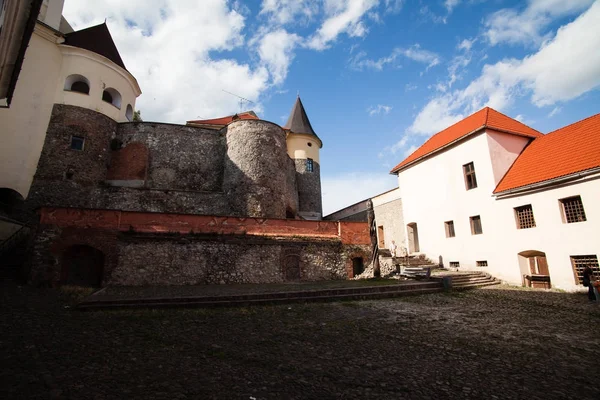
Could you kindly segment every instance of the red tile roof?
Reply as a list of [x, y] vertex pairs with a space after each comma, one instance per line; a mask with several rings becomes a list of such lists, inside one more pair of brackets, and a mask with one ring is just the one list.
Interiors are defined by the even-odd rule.
[[534, 138], [543, 136], [541, 133], [491, 108], [486, 107], [449, 127], [434, 135], [403, 161], [391, 170], [391, 173], [396, 173], [405, 167], [414, 162], [432, 154], [448, 145], [485, 128], [493, 129], [504, 132]]
[[497, 193], [530, 185], [566, 176], [591, 169], [600, 167], [600, 113], [583, 120], [559, 129], [533, 141], [520, 155], [503, 178], [498, 184], [493, 193]]
[[220, 125], [224, 126], [238, 119], [246, 120], [251, 119], [255, 120], [259, 119], [256, 114], [252, 111], [247, 111], [249, 112], [245, 112], [224, 117], [212, 119], [199, 120], [195, 120], [187, 121], [187, 124], [200, 125]]

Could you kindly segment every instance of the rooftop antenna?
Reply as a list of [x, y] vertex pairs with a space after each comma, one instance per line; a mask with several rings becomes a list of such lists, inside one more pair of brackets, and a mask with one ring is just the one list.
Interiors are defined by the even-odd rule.
[[229, 94], [239, 98], [240, 110], [240, 112], [244, 111], [243, 106], [244, 108], [244, 102], [246, 102], [250, 104], [254, 104], [254, 102], [250, 100], [233, 93], [230, 92], [226, 90], [222, 89], [222, 91]]

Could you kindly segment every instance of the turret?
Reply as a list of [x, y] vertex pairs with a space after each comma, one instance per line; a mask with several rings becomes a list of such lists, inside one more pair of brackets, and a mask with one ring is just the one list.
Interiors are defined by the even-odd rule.
[[299, 205], [298, 206], [298, 213], [303, 219], [318, 220], [322, 219], [322, 207], [320, 173], [319, 151], [322, 146], [322, 142], [314, 131], [309, 120], [303, 105], [298, 95], [288, 120], [284, 127], [286, 131], [287, 150], [289, 157], [293, 159], [295, 163]]

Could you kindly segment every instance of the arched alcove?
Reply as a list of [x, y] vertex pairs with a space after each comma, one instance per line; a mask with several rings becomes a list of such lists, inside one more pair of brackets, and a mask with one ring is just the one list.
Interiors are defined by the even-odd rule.
[[76, 92], [88, 95], [90, 90], [90, 85], [89, 80], [85, 77], [81, 75], [77, 74], [73, 74], [68, 76], [65, 80], [64, 90], [69, 91]]
[[128, 104], [127, 106], [125, 115], [128, 121], [133, 121], [134, 111], [132, 106], [130, 105], [132, 104]]
[[102, 100], [111, 104], [119, 109], [121, 108], [121, 103], [122, 99], [121, 95], [116, 89], [112, 88], [107, 88], [103, 91]]
[[87, 245], [73, 245], [65, 250], [62, 257], [61, 276], [61, 284], [91, 287], [98, 287], [101, 285], [104, 271], [104, 261], [105, 257], [103, 252]]

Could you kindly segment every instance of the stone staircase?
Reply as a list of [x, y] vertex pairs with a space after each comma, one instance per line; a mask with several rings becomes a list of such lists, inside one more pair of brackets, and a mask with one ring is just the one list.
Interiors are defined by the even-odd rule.
[[203, 308], [226, 307], [241, 307], [257, 305], [266, 305], [311, 302], [322, 302], [352, 300], [369, 300], [391, 298], [409, 295], [414, 295], [440, 292], [444, 290], [441, 279], [433, 279], [425, 281], [412, 281], [395, 284], [363, 287], [342, 288], [269, 293], [255, 293], [219, 296], [190, 296], [182, 297], [177, 295], [151, 298], [112, 298], [108, 296], [103, 296], [101, 290], [92, 295], [77, 305], [78, 310], [91, 310], [143, 308]]
[[452, 278], [452, 289], [458, 291], [478, 288], [500, 284], [501, 282], [487, 273], [474, 271], [476, 272], [447, 273], [435, 275], [438, 277], [443, 277], [448, 276]]

